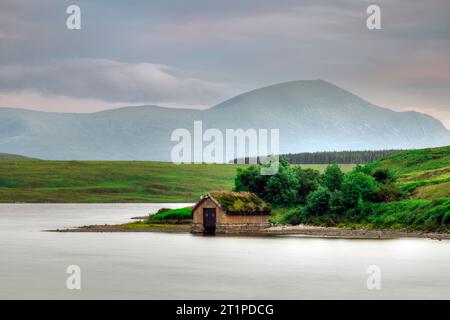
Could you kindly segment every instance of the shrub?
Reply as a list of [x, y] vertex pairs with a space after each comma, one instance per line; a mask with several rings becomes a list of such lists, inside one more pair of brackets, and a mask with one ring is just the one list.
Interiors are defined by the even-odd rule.
[[306, 208], [306, 213], [312, 215], [322, 215], [326, 214], [329, 210], [329, 203], [331, 194], [328, 189], [323, 187], [319, 187], [318, 189], [310, 194], [307, 199]]
[[297, 201], [304, 204], [309, 194], [314, 191], [320, 186], [321, 180], [321, 175], [319, 171], [311, 169], [303, 169], [300, 167], [296, 167], [294, 170], [297, 176], [298, 180], [298, 197]]
[[360, 198], [365, 201], [368, 201], [377, 187], [378, 185], [372, 176], [357, 170], [355, 170], [345, 175], [344, 180], [342, 185], [342, 189], [344, 201], [347, 208], [355, 208], [358, 203], [358, 199]]
[[324, 186], [328, 188], [331, 191], [341, 190], [343, 180], [344, 178], [344, 174], [340, 168], [337, 164], [330, 164], [326, 169], [324, 174], [323, 179]]
[[399, 186], [393, 183], [389, 183], [387, 184], [380, 184], [373, 192], [371, 197], [371, 201], [376, 202], [389, 202], [399, 200], [403, 198], [404, 196], [402, 191]]
[[238, 192], [243, 191], [251, 192], [255, 194], [264, 199], [265, 197], [265, 190], [266, 186], [269, 176], [264, 176], [260, 174], [260, 166], [250, 166], [244, 169], [240, 168], [237, 171], [237, 175], [235, 179], [235, 185], [234, 190]]
[[297, 199], [297, 194], [299, 185], [297, 176], [294, 174], [293, 170], [288, 167], [280, 167], [279, 172], [275, 175], [271, 176], [268, 181], [265, 189], [266, 199], [270, 203], [278, 205], [287, 205], [295, 203]]
[[372, 175], [377, 182], [385, 184], [385, 183], [389, 183], [397, 181], [394, 175], [389, 169], [385, 168], [379, 168], [381, 169], [376, 169], [372, 174]]
[[343, 193], [338, 190], [330, 194], [329, 206], [331, 214], [341, 215], [345, 213], [346, 209]]
[[371, 175], [372, 171], [372, 169], [370, 165], [358, 165], [352, 170], [355, 172], [362, 173], [364, 174]]
[[443, 218], [442, 221], [443, 224], [450, 224], [450, 211], [446, 212], [448, 213], [445, 213]]
[[304, 222], [305, 218], [305, 209], [301, 207], [296, 207], [286, 212], [282, 219], [283, 223], [294, 225], [298, 225]]

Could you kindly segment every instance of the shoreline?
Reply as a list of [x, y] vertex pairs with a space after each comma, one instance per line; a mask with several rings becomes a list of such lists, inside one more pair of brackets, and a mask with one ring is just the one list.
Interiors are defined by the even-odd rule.
[[[217, 234], [220, 236], [294, 236], [344, 239], [387, 239], [410, 238], [416, 238], [438, 240], [450, 240], [450, 233], [427, 232], [417, 231], [395, 230], [375, 230], [353, 229], [348, 229], [333, 227], [323, 227], [303, 225], [294, 226], [288, 225], [274, 226], [251, 233], [237, 233]], [[190, 233], [191, 224], [151, 224], [153, 225], [144, 226], [137, 228], [129, 228], [124, 225], [92, 225], [70, 228], [51, 230], [44, 230], [47, 232], [59, 232], [63, 233], [82, 232], [114, 233], [119, 232], [142, 232], [165, 233]]]

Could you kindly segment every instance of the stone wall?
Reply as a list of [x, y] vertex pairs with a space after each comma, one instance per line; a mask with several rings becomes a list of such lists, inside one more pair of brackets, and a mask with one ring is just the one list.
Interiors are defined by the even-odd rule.
[[262, 230], [263, 229], [270, 227], [270, 225], [267, 221], [267, 223], [259, 223], [237, 224], [217, 224], [216, 227], [216, 233], [222, 234], [243, 233], [254, 233]]

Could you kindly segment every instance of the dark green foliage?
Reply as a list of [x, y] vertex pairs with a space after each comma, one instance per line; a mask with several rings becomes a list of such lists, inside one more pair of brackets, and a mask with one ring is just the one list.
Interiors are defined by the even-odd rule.
[[337, 164], [330, 164], [325, 171], [323, 178], [323, 182], [324, 186], [328, 188], [331, 191], [341, 190], [344, 177], [344, 174], [340, 168]]
[[370, 175], [372, 174], [372, 168], [368, 165], [357, 165], [353, 170], [353, 171]]
[[449, 211], [445, 213], [442, 221], [442, 224], [449, 225], [450, 225], [450, 210], [447, 210]]
[[307, 196], [313, 191], [317, 190], [321, 183], [321, 175], [319, 171], [311, 169], [303, 169], [299, 167], [294, 168], [294, 169], [298, 179], [298, 197], [297, 201], [300, 203], [306, 203]]
[[380, 168], [373, 171], [372, 175], [378, 183], [391, 183], [396, 181], [396, 179], [392, 171], [386, 168]]
[[261, 165], [238, 169], [237, 175], [235, 179], [234, 191], [246, 191], [254, 193], [271, 204], [280, 205], [291, 205], [297, 203], [305, 203], [308, 195], [320, 186], [322, 179], [320, 172], [312, 169], [304, 169], [300, 167], [291, 167], [283, 156], [280, 160], [279, 170], [277, 174], [270, 176], [265, 176], [261, 175]]
[[[424, 231], [437, 231], [448, 232], [450, 225], [450, 198], [446, 197], [450, 179], [448, 175], [450, 171], [450, 147], [410, 151], [388, 157], [380, 161], [364, 166], [358, 165], [350, 172], [343, 175], [342, 184], [336, 176], [341, 176], [335, 166], [329, 166], [319, 181], [319, 186], [309, 194], [303, 210], [296, 208], [288, 211], [281, 221], [288, 223], [299, 223], [326, 226], [343, 226], [385, 229], [406, 229]], [[413, 199], [419, 197], [424, 199]]]
[[329, 206], [330, 212], [331, 213], [337, 215], [343, 215], [346, 211], [347, 209], [345, 203], [344, 197], [342, 191], [338, 190], [330, 194]]
[[392, 155], [396, 154], [403, 151], [397, 150], [380, 150], [376, 151], [349, 151], [327, 152], [302, 153], [294, 154], [287, 154], [286, 156], [290, 164], [327, 164], [331, 163], [346, 164], [364, 164], [372, 162], [386, 157]]
[[235, 180], [235, 184], [234, 191], [240, 192], [243, 191], [252, 192], [260, 197], [265, 198], [265, 191], [267, 182], [270, 176], [261, 175], [261, 166], [250, 166], [246, 168], [238, 168], [237, 173]]
[[371, 201], [376, 202], [389, 202], [398, 200], [403, 199], [404, 195], [401, 189], [398, 185], [391, 182], [390, 183], [380, 184], [373, 192], [371, 197]]
[[294, 225], [299, 225], [299, 224], [304, 222], [305, 220], [305, 209], [301, 207], [297, 207], [290, 209], [283, 217], [283, 223]]
[[299, 185], [298, 177], [292, 169], [288, 167], [280, 166], [279, 172], [269, 178], [265, 190], [266, 195], [270, 198], [270, 202], [276, 205], [286, 205], [293, 204], [297, 202], [298, 189]]
[[355, 170], [345, 175], [345, 177], [342, 185], [342, 189], [344, 201], [347, 208], [352, 208], [357, 206], [359, 197], [360, 198], [365, 201], [368, 201], [378, 185], [373, 177], [359, 170]]
[[307, 199], [307, 203], [305, 208], [307, 214], [312, 215], [323, 215], [329, 212], [330, 208], [329, 204], [331, 195], [330, 191], [324, 187], [319, 187], [318, 189], [310, 194]]

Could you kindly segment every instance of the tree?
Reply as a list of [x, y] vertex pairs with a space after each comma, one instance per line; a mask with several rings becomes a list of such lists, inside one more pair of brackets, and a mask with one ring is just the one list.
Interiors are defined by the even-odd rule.
[[357, 165], [353, 170], [353, 171], [366, 174], [369, 175], [371, 175], [371, 171], [372, 171], [371, 167], [368, 165]]
[[298, 188], [298, 196], [297, 201], [300, 203], [306, 203], [307, 196], [312, 192], [316, 190], [320, 186], [321, 180], [321, 175], [319, 171], [311, 169], [303, 169], [300, 167], [296, 167], [294, 170], [297, 176], [299, 185]]
[[357, 170], [353, 170], [353, 171], [345, 175], [344, 180], [342, 185], [342, 189], [344, 201], [347, 208], [355, 208], [358, 203], [358, 199], [360, 198], [364, 201], [368, 201], [378, 185], [374, 178], [367, 174]]
[[337, 190], [332, 193], [331, 192], [329, 203], [330, 211], [332, 214], [341, 215], [345, 213], [347, 208], [346, 208], [344, 199], [342, 191], [338, 190]]
[[244, 169], [242, 168], [238, 168], [234, 183], [234, 191], [240, 192], [241, 191], [245, 191], [254, 193], [260, 197], [264, 199], [266, 198], [265, 191], [266, 186], [269, 176], [265, 176], [261, 175], [260, 170], [260, 166], [250, 166]]
[[395, 182], [396, 179], [395, 176], [389, 169], [385, 168], [379, 168], [381, 169], [376, 169], [372, 174], [376, 181], [380, 183], [388, 183]]
[[371, 201], [376, 202], [388, 202], [398, 200], [404, 197], [404, 195], [402, 191], [399, 186], [393, 183], [383, 183], [385, 184], [380, 184], [374, 191], [371, 197]]
[[307, 201], [305, 209], [307, 214], [320, 216], [325, 214], [329, 212], [329, 202], [331, 194], [327, 188], [321, 186], [317, 190], [312, 192], [307, 198]]
[[323, 178], [324, 186], [325, 186], [331, 191], [341, 190], [342, 184], [344, 178], [344, 174], [340, 168], [337, 164], [330, 164], [326, 169]]
[[295, 203], [297, 199], [298, 187], [298, 179], [291, 168], [283, 166], [280, 166], [278, 173], [270, 177], [267, 183], [265, 190], [266, 200], [272, 204], [281, 205], [287, 205]]
[[283, 217], [283, 222], [286, 223], [293, 225], [299, 225], [300, 223], [304, 223], [305, 217], [305, 212], [304, 208], [300, 207], [295, 207], [297, 208], [290, 209]]

